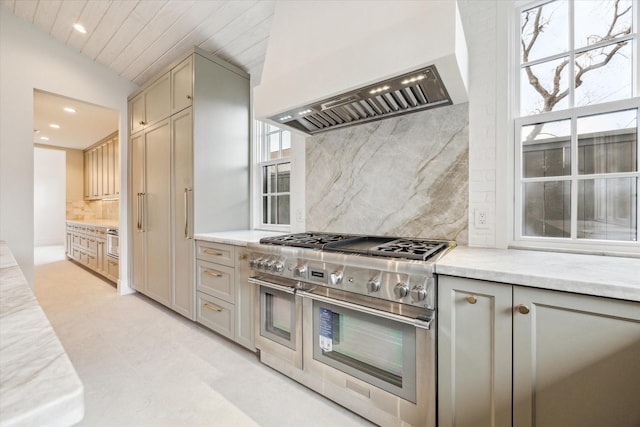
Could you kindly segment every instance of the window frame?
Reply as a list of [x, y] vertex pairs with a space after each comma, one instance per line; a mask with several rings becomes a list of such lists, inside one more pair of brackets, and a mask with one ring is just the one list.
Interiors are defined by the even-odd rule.
[[[292, 133], [286, 129], [280, 128], [277, 131], [267, 132], [268, 126], [277, 127], [277, 126], [264, 122], [258, 120], [254, 120], [254, 155], [255, 161], [253, 162], [254, 190], [254, 194], [253, 198], [255, 207], [253, 212], [254, 222], [254, 229], [282, 232], [290, 232], [291, 228], [292, 212], [292, 189], [290, 184], [288, 193], [290, 206], [289, 213], [289, 224], [272, 224], [264, 222], [264, 197], [263, 189], [265, 188], [263, 168], [270, 166], [276, 166], [282, 164], [289, 164], [291, 175], [292, 163], [292, 156], [282, 156], [282, 139], [280, 140], [279, 151], [279, 157], [275, 159], [269, 159], [269, 148], [265, 136], [277, 132], [281, 134], [285, 132]], [[288, 151], [291, 153], [291, 146]], [[286, 194], [275, 192], [278, 194]]]
[[[640, 57], [638, 27], [639, 5], [634, 4], [632, 18], [632, 33], [618, 40], [629, 40], [632, 45], [631, 50], [634, 57], [631, 65], [633, 94], [631, 98], [584, 106], [574, 106], [574, 84], [569, 84], [569, 108], [523, 116], [520, 110], [522, 60], [521, 55], [520, 36], [521, 15], [523, 11], [550, 3], [554, 0], [515, 1], [511, 12], [509, 70], [512, 94], [509, 98], [510, 121], [509, 144], [513, 168], [511, 213], [512, 235], [508, 247], [526, 249], [533, 249], [617, 255], [640, 255], [640, 142], [637, 135], [636, 157], [637, 167], [635, 172], [580, 175], [578, 171], [578, 149], [577, 118], [626, 110], [635, 109], [637, 117], [636, 130], [640, 122], [640, 97], [638, 64]], [[578, 182], [587, 178], [601, 178], [605, 176], [609, 178], [636, 176], [636, 241], [623, 241], [577, 238], [578, 221]], [[570, 119], [571, 174], [549, 177], [525, 178], [523, 174], [524, 152], [521, 135], [521, 127], [543, 122], [549, 122]], [[571, 232], [569, 237], [524, 236], [523, 201], [523, 183], [544, 181], [569, 181], [571, 190], [570, 202], [571, 208], [570, 220]], [[570, 46], [567, 52], [529, 61], [528, 65], [546, 62], [557, 58], [569, 56], [569, 76], [574, 74], [574, 54], [611, 43], [603, 43], [575, 48], [573, 37], [573, 0], [568, 0], [570, 21], [568, 30]]]

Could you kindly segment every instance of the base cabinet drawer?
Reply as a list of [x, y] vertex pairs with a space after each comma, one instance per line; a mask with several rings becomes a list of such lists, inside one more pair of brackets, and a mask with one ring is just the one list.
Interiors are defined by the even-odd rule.
[[224, 244], [205, 241], [197, 241], [196, 246], [196, 259], [222, 264], [231, 267], [233, 267], [235, 263], [234, 254], [234, 249], [233, 245]]
[[234, 340], [234, 306], [226, 301], [210, 296], [201, 292], [197, 292], [197, 307], [196, 320], [203, 325], [208, 327], [218, 333], [230, 339]]
[[106, 261], [107, 265], [106, 266], [107, 276], [114, 281], [117, 281], [119, 278], [119, 260], [115, 259], [111, 257], [106, 257]]
[[197, 290], [205, 293], [233, 304], [235, 300], [235, 286], [234, 269], [226, 266], [200, 260], [197, 260], [196, 267], [196, 286]]

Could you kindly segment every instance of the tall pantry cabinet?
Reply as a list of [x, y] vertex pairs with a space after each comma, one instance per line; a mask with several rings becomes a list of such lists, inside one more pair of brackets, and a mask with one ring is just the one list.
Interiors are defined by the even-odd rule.
[[249, 75], [220, 59], [195, 48], [187, 56], [129, 98], [131, 195], [130, 203], [132, 239], [132, 282], [133, 288], [195, 321], [194, 252], [193, 234], [248, 228], [249, 214]]

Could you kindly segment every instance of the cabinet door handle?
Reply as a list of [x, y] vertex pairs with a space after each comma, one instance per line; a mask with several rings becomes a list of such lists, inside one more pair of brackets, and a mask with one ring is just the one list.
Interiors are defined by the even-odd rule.
[[205, 254], [217, 256], [222, 256], [223, 254], [219, 252], [208, 249], [206, 249], [203, 251]]
[[477, 298], [473, 295], [468, 295], [466, 299], [471, 304], [476, 304], [477, 302]]
[[192, 96], [188, 94], [187, 96], [186, 94], [186, 98], [190, 100], [192, 100]]
[[217, 277], [222, 277], [222, 274], [219, 273], [214, 271], [208, 270], [204, 270], [204, 273], [210, 276]]
[[527, 306], [523, 304], [520, 304], [516, 306], [516, 310], [517, 309], [519, 313], [527, 315], [525, 314], [527, 314], [531, 311], [530, 310]]
[[206, 308], [213, 311], [218, 312], [222, 312], [223, 310], [221, 308], [211, 305], [207, 303], [205, 303], [204, 306]]
[[139, 125], [145, 125], [146, 123], [146, 122], [141, 120], [140, 122], [139, 120]]
[[137, 193], [137, 230], [140, 232], [144, 232], [144, 222], [143, 224], [144, 218], [144, 197], [147, 193], [139, 192], [141, 193]]
[[192, 237], [190, 230], [190, 214], [191, 198], [190, 196], [192, 192], [192, 188], [185, 188], [184, 193], [184, 212], [185, 218], [184, 239], [191, 239]]

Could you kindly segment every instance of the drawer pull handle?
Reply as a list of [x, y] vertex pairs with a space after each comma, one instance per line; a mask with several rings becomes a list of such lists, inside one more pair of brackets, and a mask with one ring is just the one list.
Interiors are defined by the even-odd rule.
[[470, 295], [465, 299], [471, 304], [475, 304], [477, 303], [477, 299], [474, 295]]
[[531, 311], [530, 310], [526, 305], [522, 304], [521, 304], [516, 307], [519, 312], [519, 313], [523, 314], [527, 314]]
[[213, 311], [218, 312], [222, 312], [223, 310], [221, 308], [211, 305], [207, 303], [205, 303], [204, 306], [206, 308]]
[[204, 270], [204, 273], [210, 276], [217, 277], [222, 277], [222, 274], [219, 273], [214, 271], [208, 270]]
[[206, 249], [203, 251], [205, 254], [217, 256], [221, 256], [224, 255], [220, 252], [215, 251], [210, 249]]

